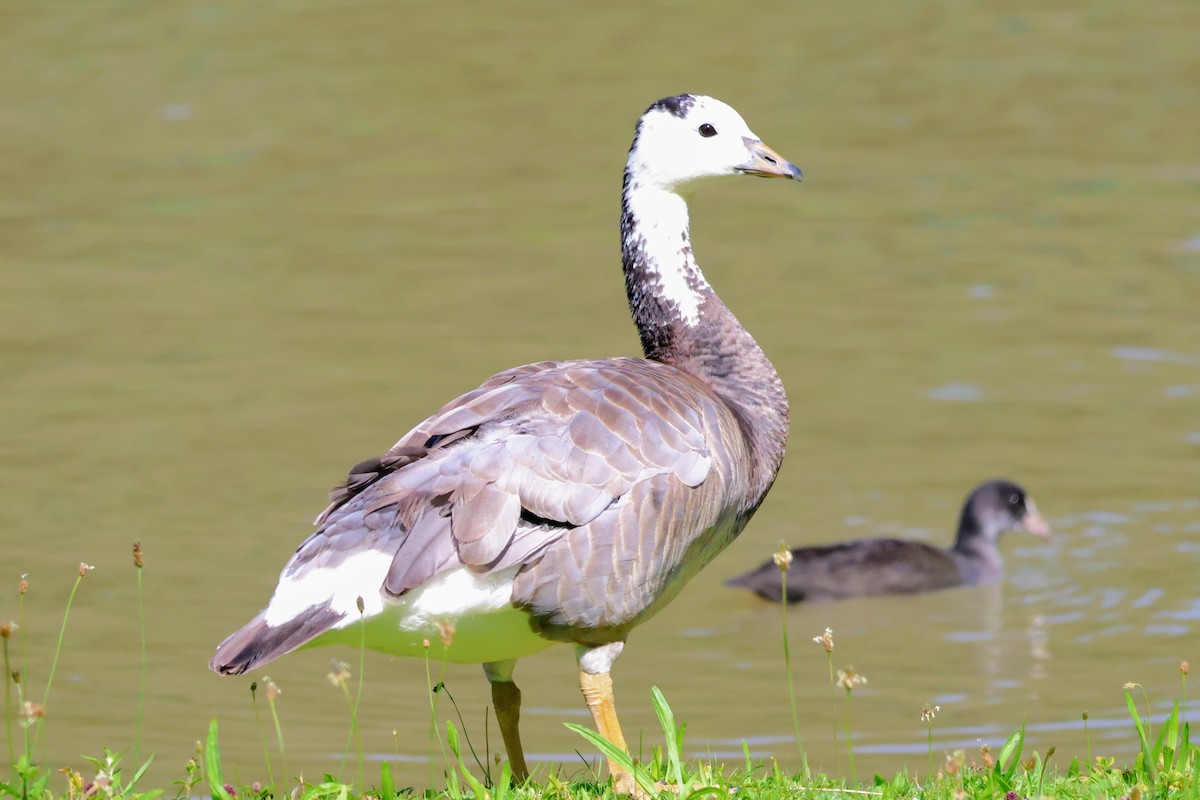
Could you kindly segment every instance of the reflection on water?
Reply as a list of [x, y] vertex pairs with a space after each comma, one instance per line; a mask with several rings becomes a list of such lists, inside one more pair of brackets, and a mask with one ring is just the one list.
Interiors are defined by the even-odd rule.
[[[787, 611], [804, 744], [814, 765], [834, 769], [842, 704], [830, 698], [825, 655], [807, 641], [828, 626], [837, 632], [836, 667], [853, 664], [871, 680], [852, 699], [860, 774], [924, 761], [923, 703], [939, 703], [935, 749], [994, 743], [1025, 721], [1034, 747], [1082, 754], [1081, 711], [1090, 711], [1094, 746], [1130, 751], [1120, 686], [1140, 681], [1160, 711], [1178, 692], [1178, 662], [1195, 654], [1200, 525], [1200, 414], [1195, 197], [1200, 175], [1194, 119], [1196, 3], [1143, 4], [918, 6], [882, 2], [809, 6], [767, 2], [751, 19], [737, 6], [510, 4], [472, 7], [399, 4], [36, 4], [12, 11], [0, 32], [5, 123], [0, 224], [0, 486], [0, 618], [15, 617], [15, 576], [29, 572], [27, 678], [40, 687], [78, 561], [97, 564], [76, 597], [40, 749], [55, 766], [132, 745], [140, 681], [137, 597], [128, 545], [143, 540], [150, 658], [143, 749], [155, 750], [154, 781], [174, 780], [215, 715], [231, 775], [265, 777], [248, 680], [219, 679], [204, 668], [215, 643], [265, 601], [284, 562], [346, 467], [383, 450], [431, 410], [499, 369], [539, 359], [634, 352], [617, 266], [616, 195], [634, 118], [652, 99], [681, 90], [708, 91], [735, 104], [766, 139], [807, 171], [803, 187], [719, 185], [695, 198], [693, 242], [710, 278], [777, 363], [792, 396], [793, 440], [780, 480], [750, 529], [657, 618], [635, 632], [613, 675], [630, 741], [658, 742], [649, 687], [661, 686], [699, 753], [741, 759], [741, 743], [798, 767], [783, 670], [779, 609], [721, 585], [776, 548], [891, 534], [946, 544], [964, 491], [986, 477], [1006, 474], [1029, 488], [1056, 529], [1051, 543], [1007, 536], [1005, 583], [917, 597], [855, 600]], [[367, 656], [362, 721], [366, 749], [403, 763], [401, 780], [436, 783], [442, 750], [429, 736], [428, 683], [445, 680], [481, 748], [488, 688], [476, 669]], [[313, 650], [273, 665], [290, 770], [312, 776], [337, 767], [348, 721], [342, 697], [324, 678], [332, 651]], [[577, 770], [576, 737], [560, 724], [583, 718], [571, 652], [555, 647], [520, 663], [527, 748]]]

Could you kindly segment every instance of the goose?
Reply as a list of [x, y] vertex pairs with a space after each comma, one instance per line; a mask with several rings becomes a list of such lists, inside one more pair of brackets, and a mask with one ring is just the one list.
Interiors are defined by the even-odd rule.
[[[629, 304], [645, 356], [539, 362], [500, 372], [422, 421], [383, 455], [354, 466], [285, 567], [268, 606], [219, 645], [208, 666], [220, 674], [240, 674], [304, 646], [343, 643], [393, 654], [482, 664], [514, 779], [529, 777], [519, 733], [521, 693], [512, 677], [516, 660], [559, 642], [576, 650], [581, 692], [600, 735], [627, 750], [617, 717], [610, 670], [633, 629], [655, 615], [743, 529], [770, 489], [783, 459], [790, 418], [783, 383], [765, 354], [700, 272], [690, 242], [688, 208], [679, 190], [701, 179], [736, 174], [802, 180], [801, 170], [767, 147], [733, 108], [711, 97], [684, 93], [654, 102], [639, 119], [624, 171], [620, 225], [622, 262]], [[609, 760], [616, 791], [636, 793], [633, 775]]]
[[[887, 538], [863, 539], [821, 546], [791, 549], [792, 560], [786, 575], [786, 602], [834, 600], [852, 597], [919, 593], [966, 585], [975, 585], [999, 580], [1003, 574], [1003, 561], [997, 545], [1001, 534], [1011, 530], [1023, 530], [1046, 540], [1052, 530], [1024, 488], [1010, 481], [1001, 479], [985, 481], [973, 489], [963, 505], [954, 544], [946, 550], [920, 542]], [[747, 588], [766, 600], [780, 602], [783, 587], [779, 568], [772, 558], [751, 571], [728, 580], [727, 585]]]

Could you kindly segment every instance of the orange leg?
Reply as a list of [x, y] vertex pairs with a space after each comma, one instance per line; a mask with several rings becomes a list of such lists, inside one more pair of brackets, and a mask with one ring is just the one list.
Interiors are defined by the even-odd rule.
[[[594, 674], [580, 670], [580, 685], [584, 699], [600, 735], [618, 747], [628, 752], [627, 745], [620, 727], [615, 708], [611, 676], [606, 672]], [[614, 784], [614, 789], [617, 793], [639, 795], [633, 775], [609, 759], [608, 763]]]

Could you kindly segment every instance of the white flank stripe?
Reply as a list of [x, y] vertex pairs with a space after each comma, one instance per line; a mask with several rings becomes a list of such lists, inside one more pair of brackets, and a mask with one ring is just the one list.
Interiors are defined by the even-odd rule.
[[364, 616], [374, 616], [383, 610], [383, 599], [380, 591], [392, 561], [392, 555], [378, 551], [366, 551], [350, 556], [336, 566], [307, 570], [299, 575], [282, 578], [266, 610], [264, 620], [270, 626], [278, 626], [295, 618], [312, 607], [330, 602], [331, 609], [345, 617], [341, 624], [347, 624], [359, 618], [357, 600], [360, 595], [364, 603]]
[[266, 610], [265, 622], [272, 627], [288, 622], [315, 606], [329, 602], [332, 610], [343, 615], [343, 619], [334, 627], [343, 628], [359, 620], [358, 597], [362, 597], [364, 605], [363, 618], [375, 617], [389, 607], [395, 608], [401, 627], [413, 630], [426, 627], [441, 619], [452, 619], [497, 611], [507, 606], [511, 599], [512, 585], [518, 566], [485, 575], [475, 574], [465, 567], [459, 567], [436, 576], [399, 599], [386, 598], [382, 590], [393, 556], [379, 551], [368, 551], [352, 555], [337, 566], [308, 570], [298, 577], [286, 577], [281, 580]]

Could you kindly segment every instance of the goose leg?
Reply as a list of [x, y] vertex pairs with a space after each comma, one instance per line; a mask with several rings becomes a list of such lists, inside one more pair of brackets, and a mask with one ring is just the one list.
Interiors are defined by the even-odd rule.
[[[617, 642], [595, 648], [578, 647], [578, 659], [580, 667], [580, 686], [586, 704], [600, 735], [624, 751], [629, 752], [616, 713], [610, 671], [613, 662], [623, 649], [623, 642]], [[621, 794], [639, 795], [633, 775], [610, 759], [608, 763], [615, 791]]]
[[512, 674], [516, 660], [485, 663], [483, 667], [491, 686], [492, 700], [502, 737], [511, 767], [513, 780], [518, 783], [523, 783], [528, 779], [529, 775], [520, 738], [519, 727], [521, 692], [512, 679]]

